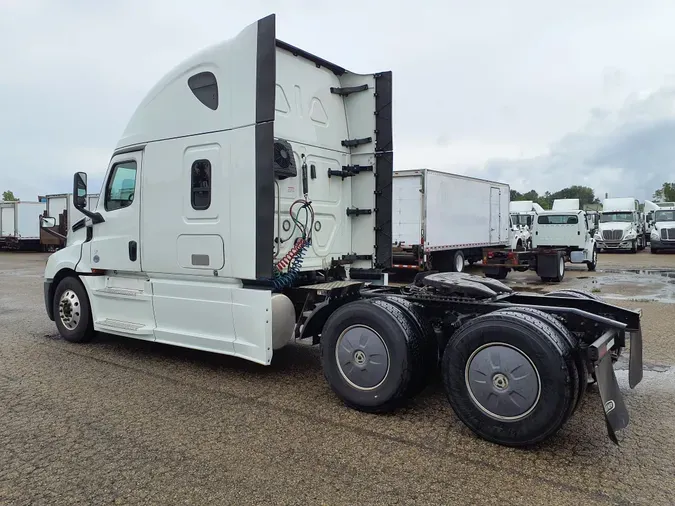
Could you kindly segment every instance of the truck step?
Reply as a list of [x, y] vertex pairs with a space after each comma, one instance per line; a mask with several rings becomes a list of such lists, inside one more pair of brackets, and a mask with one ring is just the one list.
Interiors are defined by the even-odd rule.
[[94, 294], [98, 296], [117, 297], [125, 297], [133, 298], [138, 297], [144, 295], [144, 291], [142, 290], [114, 287], [105, 287], [100, 289], [94, 290]]
[[153, 335], [153, 329], [144, 324], [125, 321], [107, 318], [99, 320], [95, 320], [95, 326], [97, 330], [104, 332], [107, 330], [112, 332], [121, 331], [136, 335]]

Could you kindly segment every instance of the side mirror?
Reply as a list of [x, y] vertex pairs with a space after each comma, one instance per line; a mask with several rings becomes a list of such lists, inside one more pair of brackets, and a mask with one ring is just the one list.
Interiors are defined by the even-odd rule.
[[527, 226], [530, 227], [532, 224], [532, 218], [531, 216], [527, 216], [526, 219]]
[[87, 183], [87, 174], [84, 172], [78, 172], [74, 174], [73, 185], [73, 193], [74, 207], [79, 210], [81, 210], [86, 207]]
[[56, 226], [56, 219], [53, 217], [41, 217], [41, 227], [44, 228], [52, 228]]

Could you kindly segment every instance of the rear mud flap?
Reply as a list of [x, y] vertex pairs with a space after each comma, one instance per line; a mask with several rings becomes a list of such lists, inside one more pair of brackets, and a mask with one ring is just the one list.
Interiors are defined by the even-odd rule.
[[[627, 427], [629, 423], [629, 414], [619, 387], [612, 363], [610, 350], [613, 345], [616, 334], [616, 330], [610, 330], [605, 333], [589, 347], [590, 358], [594, 364], [594, 368], [604, 412], [608, 435], [613, 442], [618, 445], [618, 440], [616, 436], [616, 432]], [[640, 362], [640, 375], [642, 366]]]

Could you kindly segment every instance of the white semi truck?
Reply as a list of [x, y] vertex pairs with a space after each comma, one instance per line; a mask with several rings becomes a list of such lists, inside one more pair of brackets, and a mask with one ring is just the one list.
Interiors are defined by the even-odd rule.
[[585, 212], [574, 208], [573, 203], [558, 204], [558, 210], [550, 210], [538, 212], [532, 228], [532, 250], [504, 252], [487, 249], [484, 254], [485, 276], [497, 279], [504, 279], [510, 270], [522, 271], [533, 270], [545, 281], [560, 282], [564, 279], [566, 262], [581, 264], [586, 264], [589, 271], [595, 271], [597, 264], [597, 250], [593, 236], [593, 227]]
[[651, 231], [650, 246], [650, 252], [655, 255], [661, 251], [675, 249], [675, 203], [671, 206], [660, 206], [653, 214], [653, 227]]
[[511, 228], [512, 230], [511, 241], [511, 249], [516, 250], [531, 249], [532, 245], [531, 236], [532, 227], [537, 214], [545, 210], [537, 203], [532, 201], [510, 201]]
[[466, 261], [473, 263], [482, 259], [482, 247], [507, 247], [510, 241], [509, 220], [510, 189], [507, 184], [428, 169], [394, 171], [393, 182], [393, 267], [399, 269], [431, 270], [463, 272]]
[[647, 236], [644, 219], [639, 207], [639, 201], [631, 197], [626, 198], [608, 198], [603, 200], [599, 221], [599, 227], [595, 237], [599, 250], [626, 250], [635, 253], [646, 248]]
[[628, 413], [611, 365], [630, 340], [629, 383], [632, 388], [642, 380], [642, 337], [639, 311], [622, 309], [575, 290], [543, 295], [516, 293], [500, 282], [463, 273], [421, 273], [412, 285], [400, 287], [367, 283], [392, 265], [392, 73], [356, 74], [276, 38], [274, 14], [245, 27], [236, 37], [204, 50], [174, 68], [153, 87], [132, 116], [111, 157], [96, 209], [86, 210], [87, 176], [80, 171], [74, 175], [75, 206], [88, 218], [82, 225], [71, 225], [68, 246], [50, 255], [44, 271], [45, 310], [64, 339], [77, 344], [92, 340], [96, 331], [234, 356], [268, 366], [279, 349], [295, 340], [320, 345], [321, 362], [328, 385], [347, 406], [367, 412], [392, 411], [422, 390], [440, 368], [450, 404], [458, 418], [482, 438], [503, 445], [528, 446], [553, 436], [577, 409], [591, 374], [597, 378], [608, 434], [616, 442], [615, 432], [628, 425]]
[[39, 217], [45, 210], [45, 202], [21, 201], [2, 201], [0, 204], [0, 245], [5, 248], [10, 249], [35, 250], [40, 249], [40, 230]]

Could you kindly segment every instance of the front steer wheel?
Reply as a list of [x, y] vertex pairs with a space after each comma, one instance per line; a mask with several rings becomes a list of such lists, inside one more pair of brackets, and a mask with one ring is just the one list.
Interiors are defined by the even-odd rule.
[[460, 420], [479, 436], [491, 442], [507, 446], [529, 446], [546, 440], [559, 430], [573, 411], [579, 394], [578, 377], [571, 346], [551, 324], [534, 314], [504, 312], [480, 316], [463, 325], [449, 340], [442, 361], [443, 382], [450, 405]]
[[320, 344], [322, 365], [325, 377], [332, 390], [349, 407], [366, 412], [390, 412], [420, 390], [428, 373], [425, 369], [425, 354], [429, 349], [421, 329], [401, 306], [379, 299], [375, 300], [360, 300], [346, 304], [332, 314], [324, 325]]
[[88, 296], [82, 283], [76, 277], [66, 277], [60, 281], [56, 288], [53, 303], [53, 311], [55, 323], [60, 334], [67, 342], [82, 343], [90, 341], [94, 335], [93, 323]]

